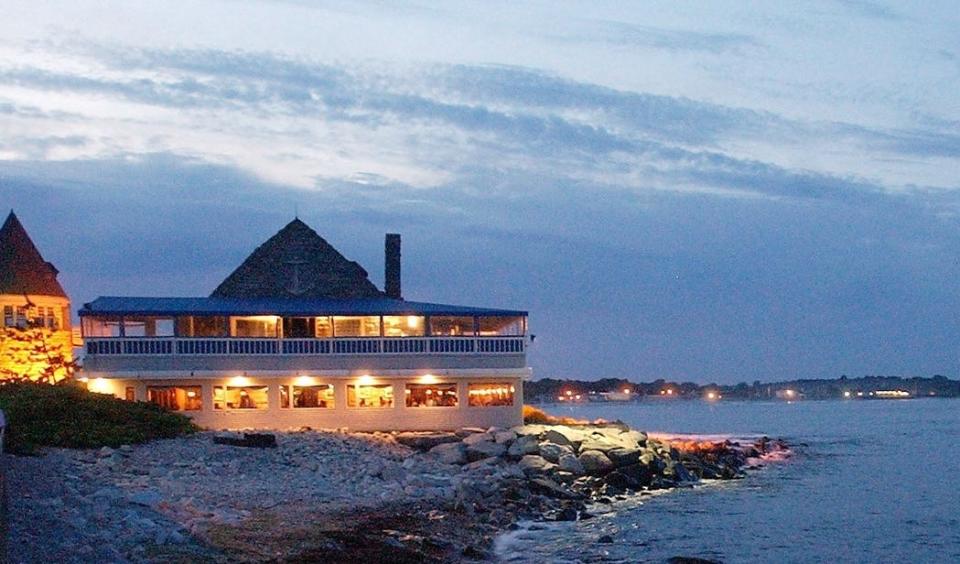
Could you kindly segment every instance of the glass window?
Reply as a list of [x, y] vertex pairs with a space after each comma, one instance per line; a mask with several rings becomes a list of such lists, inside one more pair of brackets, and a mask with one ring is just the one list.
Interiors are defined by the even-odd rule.
[[292, 387], [293, 391], [293, 406], [296, 408], [334, 408], [334, 387], [331, 383], [322, 385], [300, 386], [295, 385]]
[[120, 318], [107, 316], [99, 317], [86, 316], [81, 319], [84, 337], [119, 337], [121, 334]]
[[264, 386], [229, 386], [225, 387], [221, 386], [214, 387], [214, 409], [251, 409], [266, 410], [268, 407], [268, 387]]
[[[200, 386], [147, 386], [147, 397], [148, 401], [170, 410], [177, 411], [193, 411], [202, 409], [202, 392]], [[133, 388], [127, 388], [129, 398]]]
[[232, 329], [233, 329], [232, 335], [236, 337], [263, 338], [275, 338], [278, 334], [278, 318], [274, 316], [251, 316], [247, 317], [235, 317], [231, 318]]
[[286, 338], [313, 338], [315, 335], [315, 326], [314, 319], [309, 317], [288, 317], [283, 319], [283, 336]]
[[333, 325], [332, 318], [328, 316], [315, 318], [315, 336], [318, 338], [329, 338], [333, 337]]
[[407, 384], [405, 391], [405, 401], [406, 407], [454, 407], [458, 406], [457, 387], [456, 383], [441, 383], [439, 384]]
[[126, 387], [125, 388], [125, 399], [128, 401], [135, 401], [135, 391], [134, 387], [128, 386]]
[[424, 317], [420, 316], [383, 316], [383, 328], [384, 336], [391, 337], [418, 336], [423, 336], [425, 333], [425, 326]]
[[177, 334], [181, 336], [192, 337], [224, 337], [229, 335], [229, 327], [228, 318], [221, 316], [189, 316], [177, 319]]
[[474, 336], [474, 318], [465, 316], [438, 316], [436, 317], [430, 317], [430, 329], [431, 335], [441, 335], [454, 336], [458, 335], [469, 336]]
[[498, 406], [510, 406], [514, 405], [514, 399], [515, 389], [514, 385], [507, 383], [478, 383], [468, 385], [468, 406], [475, 406], [485, 407]]
[[4, 313], [4, 325], [10, 327], [15, 326], [14, 310], [13, 306], [9, 305], [5, 305], [3, 309]]
[[124, 316], [123, 320], [124, 330], [124, 335], [130, 337], [146, 337], [173, 336], [173, 318], [164, 318], [140, 316]]
[[525, 319], [521, 316], [480, 316], [478, 320], [479, 335], [484, 336], [515, 336], [524, 334]]
[[393, 385], [385, 384], [387, 385], [350, 385], [347, 387], [348, 395], [348, 407], [392, 408], [393, 406]]
[[280, 408], [290, 408], [289, 386], [285, 385], [281, 385], [279, 389], [280, 389]]
[[363, 317], [333, 317], [334, 331], [335, 337], [380, 337], [380, 320], [379, 316], [367, 316]]

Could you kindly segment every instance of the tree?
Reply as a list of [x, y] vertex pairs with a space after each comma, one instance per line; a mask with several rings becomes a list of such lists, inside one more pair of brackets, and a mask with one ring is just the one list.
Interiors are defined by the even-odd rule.
[[73, 376], [76, 369], [76, 362], [71, 359], [70, 349], [72, 345], [68, 334], [64, 337], [57, 336], [54, 331], [40, 324], [30, 324], [24, 327], [5, 327], [0, 330], [0, 381], [30, 381], [53, 384]]

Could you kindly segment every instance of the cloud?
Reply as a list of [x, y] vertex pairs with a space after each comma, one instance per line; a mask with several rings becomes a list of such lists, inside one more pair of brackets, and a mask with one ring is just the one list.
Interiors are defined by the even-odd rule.
[[553, 35], [556, 39], [575, 42], [601, 42], [617, 46], [642, 47], [678, 51], [706, 52], [716, 54], [742, 51], [747, 49], [760, 47], [761, 43], [755, 37], [740, 33], [730, 33], [708, 32], [679, 29], [672, 29], [614, 21], [598, 21], [594, 20], [581, 24], [576, 31], [567, 34]]

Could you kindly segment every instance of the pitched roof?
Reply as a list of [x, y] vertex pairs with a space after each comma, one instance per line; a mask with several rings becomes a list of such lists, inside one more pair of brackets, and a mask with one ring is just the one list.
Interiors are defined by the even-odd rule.
[[0, 294], [23, 294], [68, 297], [56, 278], [59, 271], [50, 263], [45, 261], [16, 216], [12, 210], [0, 230]]
[[295, 219], [261, 245], [230, 275], [214, 291], [210, 297], [227, 298], [346, 298], [379, 297], [383, 295], [369, 279], [366, 271], [358, 264], [347, 259], [312, 229], [299, 219]]
[[471, 316], [525, 316], [528, 312], [522, 311], [406, 301], [385, 297], [342, 299], [330, 298], [258, 298], [178, 297], [170, 298], [105, 296], [85, 304], [80, 312], [81, 316], [92, 315], [255, 315], [306, 316], [329, 315], [418, 315]]

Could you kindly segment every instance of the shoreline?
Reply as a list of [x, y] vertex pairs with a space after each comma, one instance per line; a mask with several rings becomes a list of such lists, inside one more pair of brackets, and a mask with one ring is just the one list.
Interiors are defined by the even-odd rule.
[[[748, 455], [767, 450], [785, 452], [783, 444], [769, 442], [767, 447], [729, 443], [688, 442], [678, 449], [618, 423], [583, 425], [527, 425], [511, 429], [462, 429], [455, 433], [356, 433], [305, 431], [276, 433], [278, 448], [252, 448], [215, 444], [213, 432], [115, 449], [85, 450], [47, 449], [41, 457], [23, 458], [6, 455], [11, 475], [10, 562], [30, 562], [42, 560], [168, 561], [180, 558], [218, 562], [347, 561], [440, 562], [494, 559], [494, 540], [522, 520], [567, 521], [591, 518], [591, 507], [690, 485], [704, 478], [735, 479], [754, 463]], [[43, 529], [62, 533], [41, 550], [33, 545], [45, 535]]]

